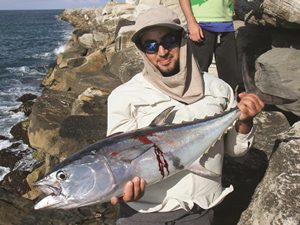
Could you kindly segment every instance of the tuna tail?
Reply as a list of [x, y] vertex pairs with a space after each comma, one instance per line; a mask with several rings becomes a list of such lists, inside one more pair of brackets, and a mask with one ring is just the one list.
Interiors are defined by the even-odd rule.
[[242, 56], [242, 72], [243, 80], [246, 92], [253, 93], [257, 94], [265, 104], [280, 105], [285, 104], [289, 104], [294, 102], [298, 100], [296, 99], [289, 99], [273, 95], [268, 94], [261, 91], [255, 84], [254, 78], [255, 70], [252, 70], [250, 71], [248, 67], [247, 57], [245, 53], [243, 53]]

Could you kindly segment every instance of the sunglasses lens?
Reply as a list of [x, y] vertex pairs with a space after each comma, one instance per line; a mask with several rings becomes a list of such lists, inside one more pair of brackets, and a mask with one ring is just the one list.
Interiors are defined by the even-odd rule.
[[175, 36], [171, 34], [167, 35], [166, 35], [161, 42], [161, 45], [166, 49], [170, 49], [174, 47], [178, 44], [178, 40], [177, 40], [176, 36]]
[[161, 45], [166, 49], [170, 50], [172, 48], [178, 45], [179, 41], [177, 37], [178, 36], [176, 36], [172, 34], [167, 34], [162, 38], [160, 43], [157, 43], [159, 42], [153, 40], [149, 40], [144, 43], [142, 47], [143, 51], [148, 54], [152, 54], [157, 53], [158, 50], [160, 45]]
[[159, 47], [159, 44], [155, 41], [146, 41], [143, 46], [144, 52], [149, 53], [147, 54], [152, 54], [157, 52]]

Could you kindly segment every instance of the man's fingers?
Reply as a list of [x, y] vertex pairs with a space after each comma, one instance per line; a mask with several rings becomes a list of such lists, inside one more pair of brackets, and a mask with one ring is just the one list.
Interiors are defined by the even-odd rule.
[[111, 203], [112, 205], [116, 205], [118, 203], [123, 199], [121, 198], [119, 198], [114, 196], [114, 197], [111, 198]]
[[143, 179], [141, 179], [140, 186], [141, 192], [144, 193], [145, 189], [145, 180]]
[[140, 178], [138, 177], [134, 177], [133, 182], [133, 187], [134, 193], [133, 200], [137, 200], [140, 196]]
[[264, 106], [264, 104], [261, 100], [256, 94], [250, 93], [240, 93], [239, 97], [241, 98], [240, 103], [239, 101], [238, 106], [241, 111], [241, 113], [240, 120], [246, 120], [255, 116], [261, 111]]
[[111, 199], [111, 203], [114, 205], [118, 203], [123, 200], [123, 201], [128, 202], [132, 201], [137, 200], [142, 197], [143, 194], [145, 189], [145, 180], [138, 177], [134, 177], [132, 181], [129, 181], [125, 184], [123, 192], [123, 196], [119, 198], [115, 197], [112, 197]]
[[134, 189], [133, 191], [134, 186], [132, 181], [128, 181], [125, 185], [124, 189], [123, 200], [126, 202], [128, 202], [132, 200], [134, 195]]
[[239, 97], [242, 99], [248, 99], [250, 98], [259, 108], [263, 108], [264, 107], [264, 103], [256, 94], [252, 93], [249, 93], [243, 92], [239, 94]]

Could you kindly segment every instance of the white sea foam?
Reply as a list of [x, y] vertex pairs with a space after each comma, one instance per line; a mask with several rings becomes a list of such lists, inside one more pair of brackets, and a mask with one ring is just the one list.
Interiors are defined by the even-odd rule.
[[2, 181], [7, 174], [10, 173], [10, 168], [6, 167], [4, 167], [0, 166], [0, 181]]
[[24, 75], [24, 73], [28, 73], [29, 69], [30, 71], [29, 67], [25, 66], [20, 66], [22, 67], [7, 67], [6, 70], [9, 71], [9, 72], [14, 74], [14, 75], [18, 74], [19, 75]]
[[47, 52], [43, 53], [40, 53], [32, 55], [32, 58], [37, 59], [51, 59], [52, 56], [53, 58], [53, 53], [51, 52]]
[[5, 149], [11, 146], [13, 144], [8, 140], [0, 140], [0, 150]]
[[27, 145], [22, 142], [20, 142], [21, 144], [16, 151], [12, 151], [15, 152], [17, 154], [22, 154], [22, 159], [15, 163], [13, 170], [27, 171], [31, 172], [39, 162], [35, 159], [34, 159], [32, 155], [33, 149], [32, 149]]
[[62, 45], [60, 46], [55, 49], [53, 50], [55, 51], [53, 51], [55, 55], [57, 55], [64, 52], [66, 47], [66, 45]]
[[19, 67], [8, 67], [5, 69], [11, 73], [11, 74], [16, 75], [22, 76], [27, 75], [43, 75], [44, 73], [39, 71], [35, 68], [31, 68], [27, 66], [23, 66]]
[[[21, 121], [25, 119], [25, 114], [22, 112], [15, 113], [11, 112], [6, 112], [6, 114], [2, 113], [4, 114], [0, 116], [0, 129], [1, 127], [0, 134], [2, 135], [11, 138], [12, 136], [10, 133], [11, 128], [15, 125]], [[2, 143], [0, 139], [0, 149], [2, 149], [6, 147], [9, 147], [9, 142], [5, 141]]]
[[64, 30], [63, 33], [63, 40], [66, 41], [70, 39], [72, 35], [72, 29], [67, 29], [69, 30]]

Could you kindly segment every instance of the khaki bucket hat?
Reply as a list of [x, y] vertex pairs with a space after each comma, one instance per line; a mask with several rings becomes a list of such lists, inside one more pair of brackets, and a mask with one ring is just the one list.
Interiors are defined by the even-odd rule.
[[135, 32], [131, 39], [134, 43], [137, 43], [141, 36], [143, 32], [151, 27], [159, 26], [162, 27], [168, 27], [175, 30], [180, 30], [184, 28], [180, 25], [180, 19], [179, 19], [177, 14], [168, 8], [163, 6], [159, 6], [159, 7], [152, 8], [148, 10], [146, 10], [140, 13], [137, 17], [134, 27]]

